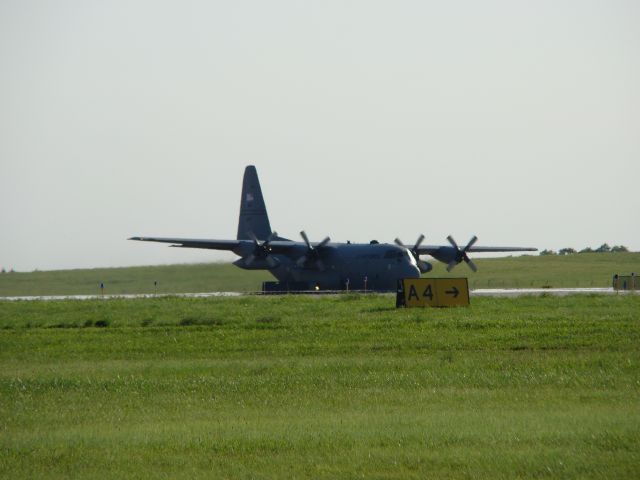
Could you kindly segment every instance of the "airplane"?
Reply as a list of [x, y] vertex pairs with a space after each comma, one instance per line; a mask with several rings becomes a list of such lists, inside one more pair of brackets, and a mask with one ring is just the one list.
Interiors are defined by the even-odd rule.
[[383, 243], [373, 240], [368, 243], [333, 243], [328, 236], [319, 242], [311, 242], [303, 229], [300, 233], [303, 241], [296, 241], [278, 236], [271, 228], [255, 165], [249, 165], [245, 169], [242, 188], [237, 236], [235, 240], [198, 239], [137, 236], [128, 239], [132, 240], [169, 243], [171, 247], [228, 250], [241, 257], [232, 264], [247, 270], [268, 270], [280, 283], [282, 290], [349, 290], [396, 291], [398, 279], [407, 278], [416, 278], [432, 270], [432, 264], [421, 259], [421, 255], [428, 255], [446, 264], [449, 272], [458, 264], [464, 262], [475, 272], [477, 268], [467, 254], [473, 252], [512, 252], [537, 251], [537, 248], [507, 247], [476, 247], [477, 236], [473, 236], [462, 249], [450, 235], [446, 238], [450, 245], [422, 245], [425, 235], [420, 235], [414, 245], [407, 245], [397, 238], [393, 244]]

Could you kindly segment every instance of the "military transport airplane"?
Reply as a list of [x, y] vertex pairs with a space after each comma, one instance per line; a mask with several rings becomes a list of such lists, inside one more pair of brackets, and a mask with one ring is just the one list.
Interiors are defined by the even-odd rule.
[[467, 255], [471, 252], [505, 252], [536, 251], [536, 248], [504, 247], [475, 247], [476, 235], [461, 249], [451, 236], [446, 237], [451, 245], [422, 246], [424, 235], [420, 235], [414, 245], [406, 245], [396, 237], [395, 244], [382, 244], [374, 240], [369, 243], [334, 243], [327, 237], [320, 242], [310, 242], [304, 230], [300, 232], [303, 242], [290, 240], [279, 236], [271, 228], [255, 166], [247, 166], [244, 175], [241, 198], [237, 240], [194, 239], [155, 237], [133, 237], [129, 240], [170, 243], [173, 247], [229, 250], [241, 257], [233, 264], [247, 270], [266, 269], [282, 284], [291, 285], [291, 290], [361, 290], [390, 291], [395, 289], [399, 278], [416, 278], [432, 269], [432, 264], [420, 259], [420, 255], [428, 255], [447, 264], [448, 272], [463, 261], [475, 272], [477, 267]]

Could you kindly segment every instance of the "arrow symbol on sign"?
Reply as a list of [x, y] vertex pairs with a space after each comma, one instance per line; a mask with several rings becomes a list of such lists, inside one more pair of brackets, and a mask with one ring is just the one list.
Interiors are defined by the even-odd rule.
[[459, 291], [455, 286], [451, 289], [453, 290], [449, 290], [445, 291], [445, 294], [452, 295], [456, 299], [459, 293]]

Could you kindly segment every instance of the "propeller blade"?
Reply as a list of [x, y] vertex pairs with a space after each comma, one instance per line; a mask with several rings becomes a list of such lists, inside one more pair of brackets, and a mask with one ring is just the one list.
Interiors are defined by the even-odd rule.
[[477, 267], [473, 261], [467, 257], [465, 260], [465, 261], [470, 268], [473, 272], [477, 272]]
[[320, 258], [320, 254], [319, 249], [327, 245], [330, 241], [330, 237], [328, 236], [324, 238], [321, 242], [314, 247], [311, 243], [304, 229], [300, 234], [304, 241], [307, 247], [307, 252], [296, 261], [296, 263], [299, 267], [303, 268], [310, 263], [315, 261], [315, 264], [319, 271], [324, 271], [325, 267]]
[[323, 247], [330, 242], [330, 237], [328, 236], [324, 238], [315, 248], [321, 248]]
[[477, 267], [473, 261], [468, 257], [467, 252], [471, 249], [478, 239], [478, 237], [474, 235], [469, 241], [465, 247], [461, 250], [456, 242], [450, 234], [447, 239], [450, 243], [456, 250], [456, 256], [448, 265], [446, 270], [450, 272], [456, 265], [462, 261], [465, 261], [469, 267], [473, 272], [477, 272]]
[[307, 235], [305, 231], [304, 230], [300, 232], [300, 234], [302, 237], [308, 248], [310, 249], [312, 248]]
[[250, 232], [249, 230], [248, 235], [253, 242], [257, 245], [259, 245], [259, 242], [255, 234], [251, 231]]
[[266, 260], [267, 264], [270, 268], [275, 268], [279, 263], [278, 259], [270, 256], [271, 249], [269, 245], [270, 242], [277, 238], [277, 232], [273, 232], [269, 234], [268, 238], [261, 243], [255, 234], [249, 230], [248, 235], [254, 243], [255, 246], [253, 250], [244, 260], [244, 266], [250, 266], [258, 258]]
[[478, 237], [474, 235], [470, 240], [466, 247], [462, 250], [465, 252], [466, 252], [475, 244], [478, 239]]
[[407, 249], [414, 259], [421, 273], [429, 272], [432, 268], [430, 264], [425, 262], [421, 260], [418, 251], [419, 248], [425, 238], [424, 234], [420, 234], [413, 247], [411, 248], [406, 247], [398, 237], [394, 240], [397, 245], [402, 248]]

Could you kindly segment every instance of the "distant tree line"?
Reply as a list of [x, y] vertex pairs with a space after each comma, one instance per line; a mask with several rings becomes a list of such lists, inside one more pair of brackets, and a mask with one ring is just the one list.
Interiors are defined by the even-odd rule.
[[608, 253], [627, 252], [629, 251], [627, 247], [623, 245], [617, 245], [610, 247], [606, 242], [599, 247], [593, 250], [590, 246], [578, 251], [570, 247], [560, 249], [556, 252], [553, 250], [546, 249], [540, 252], [540, 255], [567, 255], [585, 253]]

